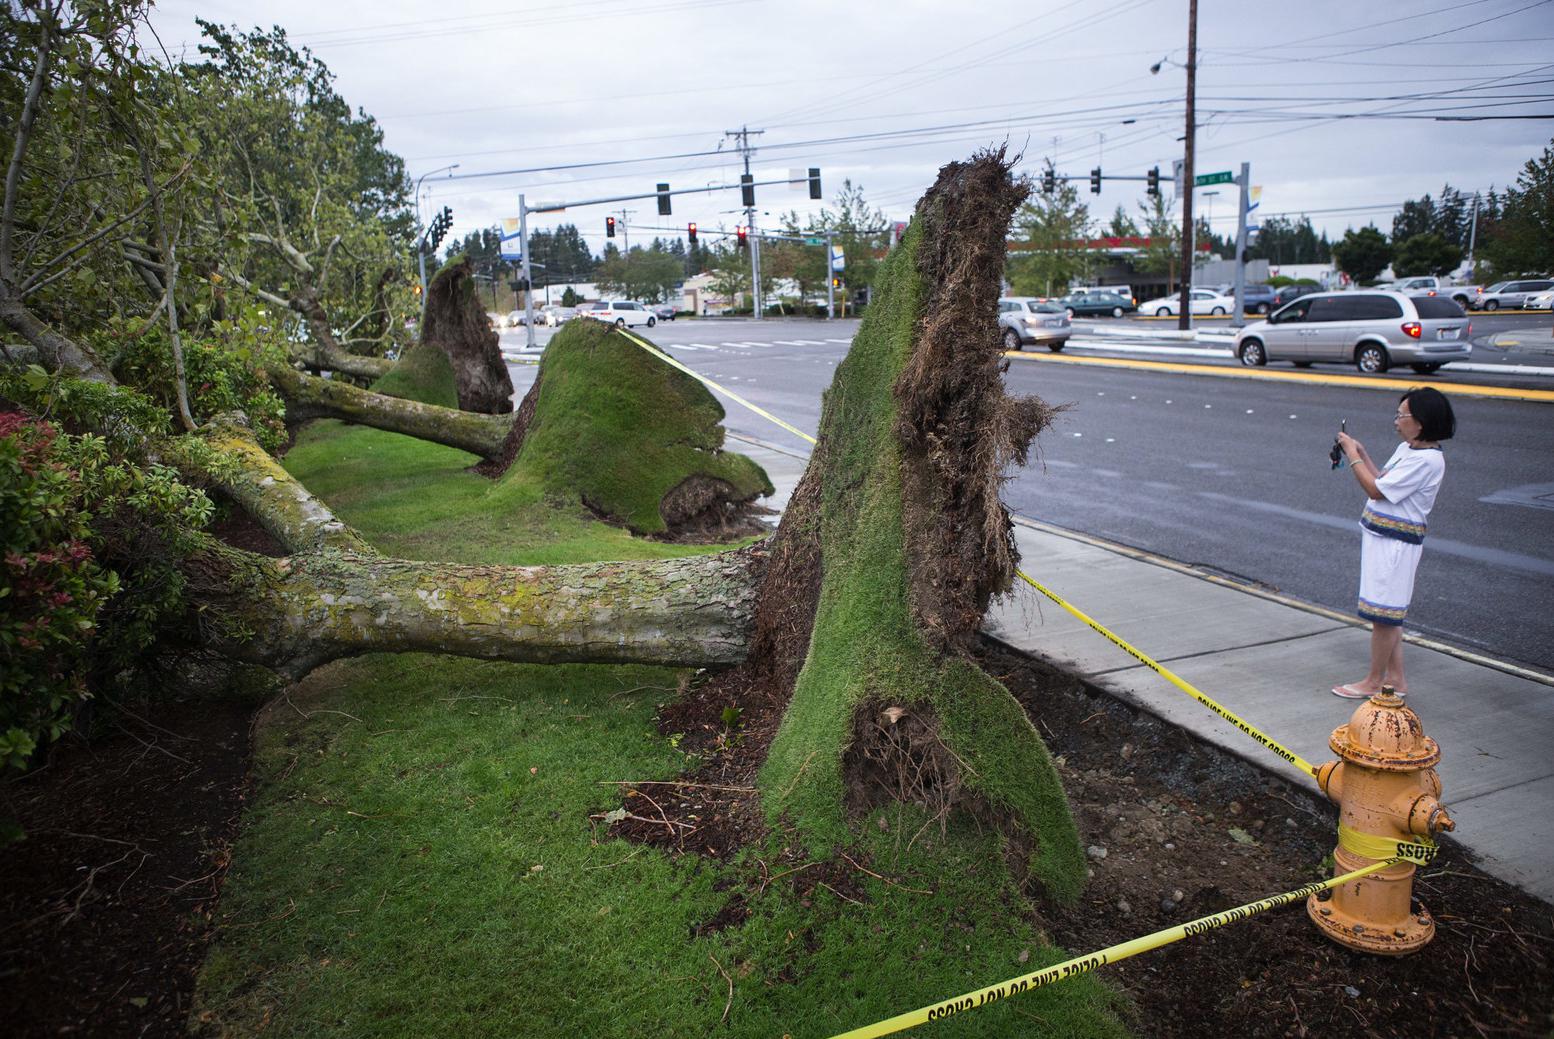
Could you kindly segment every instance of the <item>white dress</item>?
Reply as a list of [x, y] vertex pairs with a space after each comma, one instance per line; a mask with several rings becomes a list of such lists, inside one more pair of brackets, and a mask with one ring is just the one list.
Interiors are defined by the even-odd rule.
[[1406, 617], [1426, 529], [1426, 520], [1434, 503], [1445, 469], [1444, 457], [1439, 448], [1416, 449], [1405, 443], [1399, 445], [1375, 482], [1385, 500], [1367, 502], [1360, 521], [1362, 532], [1361, 573], [1357, 612], [1360, 617], [1380, 624], [1401, 625]]

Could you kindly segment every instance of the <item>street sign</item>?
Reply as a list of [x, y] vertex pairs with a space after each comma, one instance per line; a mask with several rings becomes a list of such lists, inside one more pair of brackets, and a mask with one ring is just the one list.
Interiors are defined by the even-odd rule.
[[822, 246], [826, 244], [825, 238], [808, 237], [804, 239], [804, 244], [811, 246]]
[[1173, 171], [1174, 197], [1181, 198], [1184, 193], [1184, 160], [1178, 159], [1173, 161]]
[[1210, 185], [1234, 183], [1235, 179], [1231, 171], [1225, 171], [1195, 176], [1194, 184], [1198, 187]]

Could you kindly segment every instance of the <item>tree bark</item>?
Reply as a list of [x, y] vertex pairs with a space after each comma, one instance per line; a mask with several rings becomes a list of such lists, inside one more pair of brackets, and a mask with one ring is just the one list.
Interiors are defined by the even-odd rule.
[[213, 541], [184, 567], [193, 593], [211, 618], [211, 648], [296, 678], [331, 660], [372, 652], [428, 652], [516, 662], [653, 664], [666, 666], [717, 667], [740, 663], [748, 652], [757, 583], [764, 553], [758, 546], [724, 554], [673, 560], [527, 568], [429, 563], [329, 552], [278, 560], [242, 552]]
[[487, 459], [501, 458], [503, 443], [513, 423], [513, 414], [489, 415], [444, 408], [366, 391], [339, 380], [327, 380], [284, 368], [271, 373], [277, 388], [287, 403], [287, 422], [298, 423], [317, 418], [334, 418], [402, 434], [457, 448]]

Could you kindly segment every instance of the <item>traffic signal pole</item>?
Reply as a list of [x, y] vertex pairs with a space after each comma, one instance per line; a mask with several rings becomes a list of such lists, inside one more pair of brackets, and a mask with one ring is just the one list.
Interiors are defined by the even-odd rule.
[[536, 348], [534, 328], [534, 319], [530, 253], [527, 236], [527, 208], [524, 195], [520, 194], [519, 203], [520, 239], [522, 252], [521, 267], [525, 298], [526, 349], [532, 350]]
[[1233, 321], [1237, 326], [1243, 324], [1245, 315], [1244, 298], [1246, 281], [1245, 272], [1248, 229], [1248, 217], [1250, 206], [1250, 163], [1242, 162], [1239, 180], [1239, 195], [1238, 220], [1235, 253], [1235, 299]]
[[1195, 139], [1195, 91], [1197, 12], [1197, 0], [1189, 0], [1189, 26], [1186, 71], [1186, 119], [1183, 176], [1183, 256], [1184, 274], [1179, 297], [1179, 330], [1190, 330], [1192, 326], [1191, 299], [1195, 245], [1195, 228], [1193, 219]]

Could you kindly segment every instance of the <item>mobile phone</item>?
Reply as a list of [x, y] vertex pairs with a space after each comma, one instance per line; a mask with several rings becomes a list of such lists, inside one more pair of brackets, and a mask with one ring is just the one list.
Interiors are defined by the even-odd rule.
[[[1330, 454], [1331, 468], [1335, 470], [1341, 467], [1345, 461], [1340, 442], [1336, 438], [1334, 444], [1331, 449]], [[1346, 432], [1346, 419], [1341, 419], [1340, 432]]]

